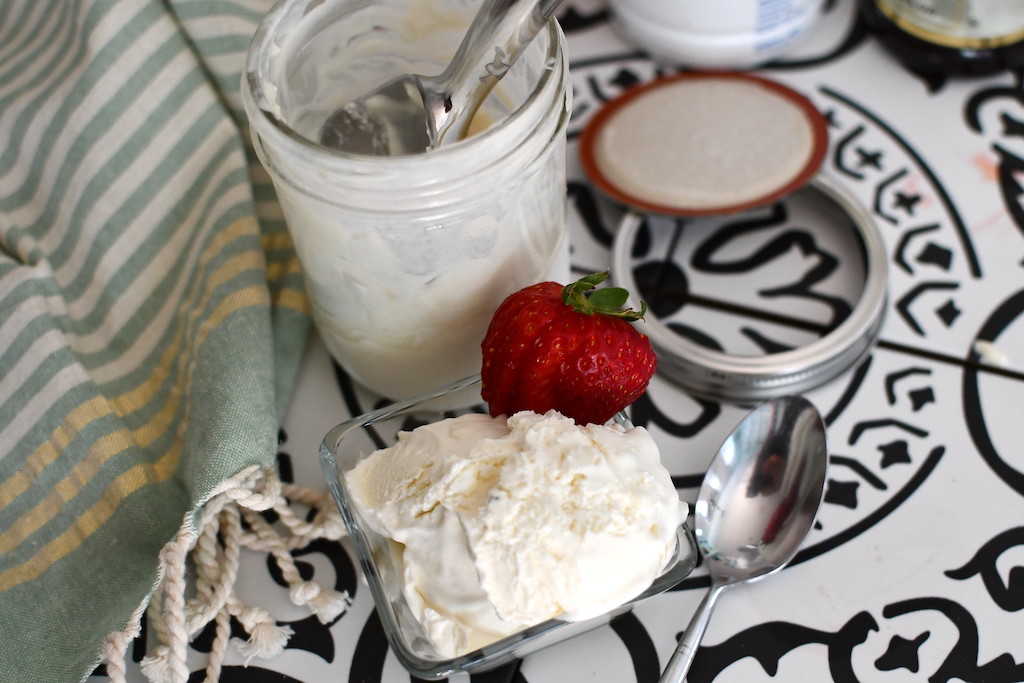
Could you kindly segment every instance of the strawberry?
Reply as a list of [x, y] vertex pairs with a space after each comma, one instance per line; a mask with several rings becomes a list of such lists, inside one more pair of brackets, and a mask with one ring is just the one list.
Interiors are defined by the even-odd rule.
[[593, 423], [602, 424], [642, 395], [655, 371], [656, 358], [648, 338], [630, 323], [643, 317], [647, 307], [643, 304], [640, 311], [622, 310], [628, 295], [624, 289], [613, 287], [594, 289], [607, 278], [608, 273], [595, 273], [566, 286], [553, 282], [544, 282], [527, 287], [509, 296], [495, 312], [483, 341], [482, 394], [492, 416], [527, 410], [542, 413], [554, 409], [582, 424]]

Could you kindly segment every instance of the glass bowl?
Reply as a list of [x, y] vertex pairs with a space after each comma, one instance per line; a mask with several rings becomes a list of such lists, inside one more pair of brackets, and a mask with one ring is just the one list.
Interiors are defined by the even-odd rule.
[[[612, 618], [630, 610], [635, 603], [673, 587], [690, 574], [696, 564], [697, 550], [692, 534], [684, 523], [678, 528], [676, 550], [663, 570], [647, 590], [632, 600], [598, 617], [574, 622], [551, 619], [503, 638], [481, 648], [457, 657], [446, 657], [436, 651], [404, 598], [391, 540], [376, 533], [367, 524], [351, 501], [344, 477], [346, 473], [375, 451], [394, 444], [397, 432], [475, 409], [444, 410], [445, 398], [478, 389], [479, 375], [461, 380], [419, 397], [399, 402], [345, 421], [326, 433], [320, 448], [320, 460], [328, 487], [341, 512], [391, 647], [402, 665], [413, 674], [427, 680], [441, 679], [458, 672], [479, 672], [505, 664], [535, 651], [610, 622]], [[615, 420], [627, 427], [632, 426], [621, 412]]]

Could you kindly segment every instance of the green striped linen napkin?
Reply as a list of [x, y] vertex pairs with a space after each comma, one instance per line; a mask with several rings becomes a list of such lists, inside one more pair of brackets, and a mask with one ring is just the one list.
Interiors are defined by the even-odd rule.
[[269, 0], [3, 0], [0, 4], [0, 681], [82, 681], [97, 666], [104, 637], [128, 624], [156, 587], [161, 548], [192, 524], [219, 484], [247, 468], [273, 466], [279, 420], [297, 370], [309, 323], [301, 276], [268, 180], [249, 150], [238, 89], [244, 53]]

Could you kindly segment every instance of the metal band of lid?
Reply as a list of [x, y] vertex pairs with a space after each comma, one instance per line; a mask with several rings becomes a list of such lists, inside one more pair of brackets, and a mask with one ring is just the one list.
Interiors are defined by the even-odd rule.
[[[849, 217], [863, 246], [865, 273], [863, 292], [848, 317], [828, 333], [807, 345], [783, 352], [754, 357], [728, 355], [694, 343], [678, 335], [651, 313], [646, 313], [644, 329], [658, 354], [659, 371], [697, 395], [715, 400], [754, 402], [789, 393], [800, 393], [832, 380], [857, 363], [868, 353], [876, 338], [884, 316], [887, 297], [887, 254], [883, 239], [871, 215], [835, 181], [820, 174], [808, 183], [803, 191], [813, 191], [836, 206]], [[639, 291], [633, 276], [630, 253], [643, 216], [629, 210], [621, 222], [613, 246], [612, 278], [635, 298]]]

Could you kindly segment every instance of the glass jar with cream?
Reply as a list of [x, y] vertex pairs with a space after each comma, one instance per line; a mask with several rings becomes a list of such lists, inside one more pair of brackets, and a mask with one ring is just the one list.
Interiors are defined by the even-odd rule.
[[253, 40], [241, 88], [257, 153], [273, 180], [311, 295], [315, 322], [328, 350], [363, 386], [391, 398], [406, 398], [479, 371], [481, 342], [492, 312], [511, 291], [549, 276], [565, 252], [566, 127], [572, 107], [564, 36], [554, 20], [537, 36], [483, 104], [466, 139], [425, 153], [379, 157], [341, 152], [319, 144], [320, 127], [340, 107], [401, 73], [439, 74], [451, 58], [479, 4], [469, 0], [281, 0], [264, 19]]

